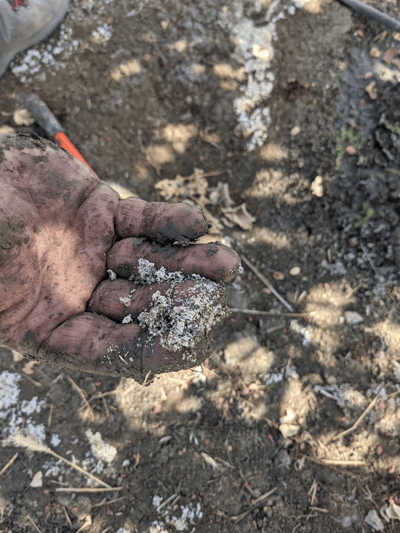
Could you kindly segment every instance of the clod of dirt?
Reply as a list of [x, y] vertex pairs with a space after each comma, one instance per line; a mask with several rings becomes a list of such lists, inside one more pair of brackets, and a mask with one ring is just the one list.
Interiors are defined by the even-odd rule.
[[[199, 275], [184, 275], [180, 272], [169, 272], [163, 267], [157, 270], [152, 262], [139, 258], [139, 275], [135, 279], [136, 284], [145, 285], [170, 281], [171, 287], [164, 296], [158, 291], [153, 294], [150, 308], [139, 315], [138, 319], [140, 326], [152, 336], [159, 336], [161, 344], [169, 350], [180, 352], [186, 348], [192, 348], [207, 334], [215, 323], [229, 315], [229, 311], [225, 303], [225, 289], [223, 285], [212, 281]], [[179, 286], [182, 282], [192, 280], [196, 282], [186, 294], [179, 292]]]

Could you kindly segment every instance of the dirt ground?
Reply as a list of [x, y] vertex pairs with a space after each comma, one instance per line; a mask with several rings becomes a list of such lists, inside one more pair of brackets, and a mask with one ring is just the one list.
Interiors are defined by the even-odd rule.
[[[213, 222], [211, 239], [231, 245], [243, 258], [244, 273], [227, 287], [232, 314], [213, 330], [213, 355], [198, 369], [163, 375], [144, 388], [133, 382], [27, 363], [4, 349], [0, 352], [0, 427], [3, 444], [0, 455], [0, 532], [154, 533], [158, 532], [273, 533], [400, 531], [400, 319], [398, 282], [400, 262], [400, 36], [354, 14], [334, 0], [248, 0], [188, 0], [75, 0], [63, 24], [42, 44], [16, 58], [0, 82], [0, 127], [45, 135], [38, 125], [16, 125], [20, 94], [34, 92], [43, 97], [97, 174], [147, 200], [187, 200], [206, 208]], [[41, 438], [48, 448], [42, 451], [9, 445], [6, 440], [19, 431]], [[400, 20], [400, 5], [393, 0], [381, 0], [373, 5]], [[53, 453], [81, 467], [117, 490], [107, 491]]]

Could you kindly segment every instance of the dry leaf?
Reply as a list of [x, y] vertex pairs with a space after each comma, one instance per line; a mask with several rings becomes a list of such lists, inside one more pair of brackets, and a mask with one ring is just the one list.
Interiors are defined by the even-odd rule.
[[388, 522], [390, 522], [390, 520], [400, 520], [400, 506], [396, 505], [392, 500], [389, 504], [385, 504], [380, 510], [380, 513], [383, 518]]
[[367, 515], [364, 520], [369, 525], [376, 531], [383, 531], [384, 529], [384, 525], [380, 519], [376, 511], [375, 510], [371, 510]]
[[226, 183], [219, 181], [216, 188], [210, 189], [209, 196], [210, 202], [214, 205], [222, 204], [226, 208], [234, 206], [234, 203], [230, 196], [229, 187], [228, 183]]
[[256, 220], [247, 210], [246, 204], [244, 203], [235, 208], [229, 207], [231, 208], [221, 208], [221, 210], [227, 219], [231, 222], [237, 225], [244, 230], [251, 230], [253, 222]]
[[13, 119], [16, 125], [20, 126], [23, 125], [28, 126], [32, 125], [35, 121], [34, 117], [31, 114], [26, 108], [22, 108], [15, 111], [13, 115]]
[[43, 475], [42, 471], [39, 470], [33, 477], [29, 486], [33, 488], [38, 487], [42, 487], [43, 485]]
[[210, 465], [213, 469], [214, 470], [219, 470], [223, 467], [217, 463], [211, 456], [204, 452], [201, 452], [201, 455], [207, 464]]

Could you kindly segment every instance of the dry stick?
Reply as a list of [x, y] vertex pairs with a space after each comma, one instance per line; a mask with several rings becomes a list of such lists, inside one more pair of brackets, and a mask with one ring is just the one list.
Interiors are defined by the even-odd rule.
[[12, 465], [17, 458], [19, 454], [18, 455], [18, 451], [6, 464], [2, 469], [0, 472], [0, 476]]
[[67, 511], [64, 505], [63, 507], [62, 507], [66, 518], [68, 523], [70, 527], [72, 527], [72, 523]]
[[380, 393], [378, 393], [368, 406], [353, 425], [353, 426], [342, 432], [332, 439], [332, 442], [350, 433], [356, 429], [359, 424], [365, 417], [373, 408], [377, 402], [380, 396]]
[[366, 461], [358, 461], [332, 460], [316, 459], [311, 457], [307, 455], [301, 454], [301, 456], [317, 464], [321, 465], [325, 465], [330, 466], [328, 465], [337, 466], [361, 466], [366, 464]]
[[18, 434], [12, 437], [12, 441], [15, 445], [24, 447], [37, 452], [47, 453], [51, 455], [64, 462], [76, 470], [90, 478], [97, 483], [108, 489], [112, 489], [112, 487], [98, 478], [93, 475], [77, 465], [71, 462], [65, 458], [55, 452], [41, 441], [30, 437], [27, 437], [21, 434]]
[[41, 533], [40, 529], [37, 526], [33, 520], [30, 516], [29, 514], [28, 517], [35, 529], [37, 531], [40, 533]]
[[252, 310], [246, 309], [233, 308], [229, 308], [230, 311], [233, 312], [248, 314], [255, 315], [276, 316], [277, 317], [298, 317], [307, 316], [311, 314], [312, 313], [282, 313], [271, 311]]
[[366, 464], [366, 461], [361, 460], [359, 461], [339, 460], [327, 460], [323, 459], [322, 462], [325, 464], [329, 465], [348, 466], [361, 466]]
[[174, 493], [174, 494], [165, 500], [161, 505], [157, 507], [156, 511], [157, 513], [163, 508], [177, 496], [177, 493]]
[[240, 515], [236, 517], [232, 517], [232, 520], [233, 518], [235, 524], [236, 524], [243, 520], [257, 505], [259, 503], [264, 500], [278, 490], [278, 487], [274, 488], [268, 492], [260, 496], [260, 497], [253, 501], [249, 509]]
[[[351, 427], [341, 433], [332, 439], [332, 442], [342, 437], [355, 430], [359, 424], [365, 417], [373, 408], [377, 402], [380, 396], [379, 392], [374, 399], [373, 399], [365, 410]], [[387, 399], [395, 396], [400, 393], [400, 390], [387, 395]]]
[[72, 387], [76, 390], [82, 399], [85, 405], [89, 410], [91, 417], [92, 420], [94, 420], [94, 414], [92, 409], [84, 393], [80, 388], [68, 374], [67, 378]]
[[54, 408], [54, 404], [51, 404], [50, 406], [48, 420], [48, 427], [52, 426], [51, 425], [53, 412]]
[[108, 500], [105, 498], [100, 502], [91, 506], [92, 508], [99, 507], [106, 505], [109, 505], [125, 499], [125, 496], [117, 498], [116, 499]]
[[88, 401], [90, 403], [95, 400], [97, 399], [101, 399], [113, 394], [116, 394], [116, 391], [114, 390], [103, 393], [96, 393], [92, 396], [90, 398]]
[[78, 488], [70, 487], [62, 488], [64, 487], [59, 487], [54, 490], [57, 492], [75, 492], [79, 493], [84, 492], [89, 492], [94, 493], [112, 491], [119, 491], [123, 490], [123, 487], [119, 487], [97, 488], [89, 488], [91, 487], [85, 488]]
[[241, 258], [245, 263], [256, 275], [267, 287], [274, 295], [289, 311], [293, 312], [293, 308], [292, 307], [274, 288], [267, 278], [253, 265], [252, 264], [245, 256], [241, 255]]

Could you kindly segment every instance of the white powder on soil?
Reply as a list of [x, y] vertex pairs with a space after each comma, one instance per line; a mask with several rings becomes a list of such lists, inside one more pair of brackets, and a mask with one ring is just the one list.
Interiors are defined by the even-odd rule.
[[[169, 272], [163, 267], [156, 269], [154, 264], [144, 259], [139, 259], [138, 274], [134, 279], [135, 283], [142, 285], [148, 285], [167, 281], [171, 283], [171, 287], [164, 296], [159, 290], [153, 294], [150, 308], [142, 312], [138, 318], [140, 326], [152, 336], [159, 336], [161, 345], [172, 351], [179, 352], [185, 349], [194, 347], [203, 336], [207, 334], [216, 322], [229, 315], [229, 311], [225, 304], [225, 293], [223, 285], [215, 282], [196, 274], [185, 275], [180, 272]], [[180, 283], [189, 280], [196, 281], [195, 285], [189, 289], [187, 297], [179, 297], [177, 289]]]
[[99, 431], [94, 434], [89, 428], [85, 433], [85, 434], [91, 446], [91, 451], [94, 457], [100, 460], [109, 464], [114, 460], [117, 454], [117, 451], [115, 447], [105, 442], [102, 437]]

